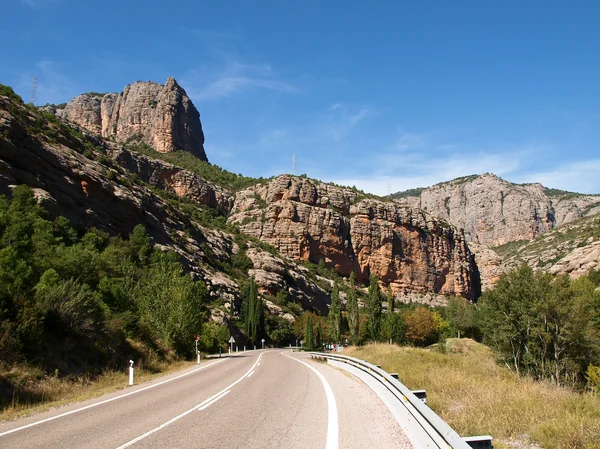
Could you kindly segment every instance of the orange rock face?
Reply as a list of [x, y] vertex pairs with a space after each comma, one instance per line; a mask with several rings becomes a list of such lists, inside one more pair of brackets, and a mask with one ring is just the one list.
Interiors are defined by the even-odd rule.
[[151, 82], [137, 82], [127, 86], [122, 93], [94, 94], [84, 94], [74, 98], [62, 109], [56, 111], [57, 115], [104, 137], [124, 142], [132, 138], [144, 142], [160, 152], [169, 152], [179, 150], [189, 151], [206, 162], [207, 158], [204, 149], [204, 137], [199, 114], [184, 90], [172, 77], [163, 85]]
[[354, 272], [359, 280], [365, 280], [373, 273], [397, 293], [411, 291], [449, 295], [454, 294], [473, 299], [479, 294], [479, 279], [478, 272], [462, 232], [443, 221], [432, 217], [422, 210], [370, 199], [360, 199], [356, 191], [287, 175], [283, 175], [265, 184], [255, 186], [238, 193], [231, 212], [230, 220], [239, 224], [243, 231], [273, 245], [283, 254], [295, 260], [308, 260], [316, 264], [321, 260], [345, 277]]

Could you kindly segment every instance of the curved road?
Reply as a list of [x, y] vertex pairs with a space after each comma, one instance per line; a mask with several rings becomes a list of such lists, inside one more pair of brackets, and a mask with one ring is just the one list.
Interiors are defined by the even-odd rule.
[[373, 447], [394, 448], [411, 447], [391, 413], [371, 390], [359, 380], [348, 374], [325, 364], [313, 361], [304, 354], [280, 349], [244, 352], [231, 357], [204, 362], [199, 366], [138, 386], [15, 421], [0, 423], [0, 448], [7, 448], [152, 448], [357, 448]]

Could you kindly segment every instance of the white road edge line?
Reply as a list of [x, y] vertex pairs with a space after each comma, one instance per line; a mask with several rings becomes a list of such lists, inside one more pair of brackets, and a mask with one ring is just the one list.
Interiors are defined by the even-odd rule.
[[199, 404], [184, 412], [178, 415], [157, 427], [116, 448], [119, 449], [124, 449], [140, 441], [145, 438], [169, 425], [194, 411], [199, 409], [212, 401], [216, 399], [220, 399], [219, 396], [240, 382], [256, 367], [264, 353], [261, 353], [257, 360], [249, 370], [241, 377], [237, 380], [214, 395]]
[[291, 356], [282, 351], [281, 354], [295, 361], [303, 364], [317, 374], [323, 385], [326, 394], [328, 405], [328, 421], [327, 434], [326, 449], [337, 449], [338, 447], [339, 434], [338, 417], [337, 407], [334, 394], [329, 384], [325, 378], [316, 368], [305, 362]]
[[196, 409], [199, 411], [201, 411], [207, 408], [216, 402], [221, 399], [231, 391], [232, 390], [228, 390], [226, 391], [216, 398], [209, 402], [199, 408]]
[[247, 377], [249, 378], [250, 377], [254, 374], [255, 371], [253, 371], [249, 373]]
[[195, 369], [189, 372], [160, 382], [122, 395], [99, 402], [77, 409], [32, 423], [0, 433], [0, 437], [41, 424], [63, 417], [96, 407], [126, 397], [151, 389], [164, 384], [181, 378], [228, 360], [227, 357], [223, 359]]

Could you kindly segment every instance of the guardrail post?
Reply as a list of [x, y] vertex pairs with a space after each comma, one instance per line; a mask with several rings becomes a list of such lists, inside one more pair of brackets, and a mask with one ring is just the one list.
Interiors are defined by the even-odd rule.
[[397, 380], [399, 380], [399, 376], [398, 373], [389, 373], [391, 377], [392, 377]]
[[483, 436], [479, 436], [463, 437], [463, 439], [471, 448], [476, 449], [492, 449], [493, 447], [492, 442], [493, 438], [488, 435]]
[[426, 404], [427, 404], [427, 397], [426, 390], [413, 390], [412, 392], [415, 396]]

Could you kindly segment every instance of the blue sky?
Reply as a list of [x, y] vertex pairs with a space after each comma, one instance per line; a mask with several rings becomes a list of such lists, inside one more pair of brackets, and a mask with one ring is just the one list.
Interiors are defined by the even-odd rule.
[[292, 154], [297, 154], [296, 172], [382, 194], [435, 183], [467, 174], [493, 172], [513, 182], [541, 182], [549, 187], [600, 194], [600, 3], [595, 1], [430, 1], [426, 2], [380, 1], [178, 1], [3, 0], [2, 55], [0, 83], [12, 85], [27, 101], [34, 73], [38, 76], [37, 104], [64, 102], [83, 91], [120, 92], [126, 84], [139, 80], [163, 81], [173, 75], [187, 91], [200, 112], [206, 138], [205, 148], [210, 161], [234, 172], [264, 177], [292, 171]]

